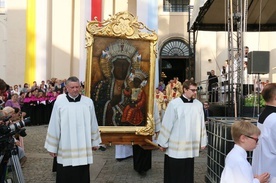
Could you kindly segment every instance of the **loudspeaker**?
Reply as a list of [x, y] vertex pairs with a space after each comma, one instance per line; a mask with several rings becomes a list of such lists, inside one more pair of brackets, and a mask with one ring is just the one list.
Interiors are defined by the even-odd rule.
[[248, 53], [248, 63], [247, 68], [248, 74], [265, 74], [269, 73], [269, 67], [270, 63], [269, 56], [269, 51], [253, 51]]

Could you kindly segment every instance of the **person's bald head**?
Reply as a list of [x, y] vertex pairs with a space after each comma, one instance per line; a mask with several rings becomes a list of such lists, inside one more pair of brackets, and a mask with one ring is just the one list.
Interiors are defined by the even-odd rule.
[[2, 111], [7, 115], [5, 116], [10, 116], [15, 113], [15, 109], [13, 107], [7, 106], [8, 107], [4, 107]]
[[2, 110], [0, 110], [0, 120], [2, 120], [6, 118], [6, 113]]

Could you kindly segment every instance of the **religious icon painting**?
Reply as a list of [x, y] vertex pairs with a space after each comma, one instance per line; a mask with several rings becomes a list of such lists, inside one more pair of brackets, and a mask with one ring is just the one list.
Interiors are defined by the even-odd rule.
[[150, 30], [142, 22], [137, 22], [137, 18], [127, 12], [120, 12], [104, 22], [92, 21], [87, 24], [86, 40], [87, 54], [86, 77], [86, 87], [85, 91], [87, 96], [91, 97], [94, 103], [97, 120], [102, 131], [107, 129], [111, 131], [120, 129], [132, 131], [137, 134], [144, 134], [149, 135], [153, 133], [153, 104], [156, 51], [157, 36], [155, 32]]

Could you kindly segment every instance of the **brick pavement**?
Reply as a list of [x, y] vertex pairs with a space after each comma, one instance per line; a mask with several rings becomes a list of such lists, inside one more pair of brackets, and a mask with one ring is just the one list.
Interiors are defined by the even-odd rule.
[[[106, 151], [98, 151], [94, 152], [94, 163], [91, 167], [91, 182], [96, 183], [138, 183], [142, 182], [147, 183], [157, 183], [163, 182], [163, 160], [164, 156], [162, 152], [155, 149], [152, 154], [152, 169], [148, 171], [146, 176], [141, 176], [136, 172], [134, 171], [133, 167], [132, 158], [119, 162], [115, 160], [114, 151], [114, 146], [106, 148]], [[28, 159], [23, 169], [23, 173], [25, 178], [26, 183], [55, 183], [55, 173], [52, 173], [52, 159], [44, 148], [44, 144], [47, 128], [47, 126], [43, 126], [36, 126], [26, 127], [26, 133], [28, 134], [24, 139], [26, 155]], [[195, 183], [205, 183], [206, 165], [207, 160], [206, 149], [200, 153], [200, 157], [195, 159]]]

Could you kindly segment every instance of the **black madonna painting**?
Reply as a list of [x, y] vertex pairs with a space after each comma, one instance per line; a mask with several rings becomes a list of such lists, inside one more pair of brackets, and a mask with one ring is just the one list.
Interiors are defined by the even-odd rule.
[[[148, 29], [132, 15], [126, 12], [116, 14], [103, 24], [96, 21], [88, 23], [87, 30], [87, 62], [86, 85], [87, 85], [86, 92], [93, 100], [95, 106], [95, 110], [99, 126], [145, 126], [150, 125], [151, 121], [153, 108], [154, 76], [154, 72], [156, 56], [155, 47], [157, 38], [156, 34]], [[146, 29], [148, 32], [141, 32], [140, 29]]]
[[[97, 119], [100, 126], [116, 126], [139, 125], [145, 125], [146, 121], [146, 107], [148, 92], [148, 87], [147, 83], [149, 72], [146, 68], [141, 68], [142, 56], [138, 51], [136, 47], [131, 44], [131, 42], [123, 39], [118, 39], [107, 46], [101, 53], [99, 63], [99, 68], [102, 75], [99, 81], [92, 82], [91, 98], [93, 99], [96, 111]], [[149, 60], [143, 60], [144, 64], [149, 66]]]

